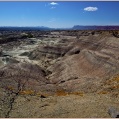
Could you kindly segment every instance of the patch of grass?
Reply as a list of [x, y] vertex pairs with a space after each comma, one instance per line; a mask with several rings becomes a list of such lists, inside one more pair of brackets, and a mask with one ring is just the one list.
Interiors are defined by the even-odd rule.
[[61, 96], [74, 95], [84, 96], [84, 93], [82, 92], [69, 92], [69, 93], [62, 90], [60, 90], [56, 92], [57, 97], [58, 96]]
[[38, 92], [34, 95], [38, 96], [42, 96], [47, 97], [51, 95], [44, 93]]
[[111, 80], [118, 82], [119, 82], [119, 75], [115, 77]]
[[34, 95], [36, 93], [32, 90], [23, 90], [25, 91], [20, 91], [20, 94], [23, 95]]
[[71, 92], [73, 93], [68, 93], [70, 94], [82, 96], [84, 96], [84, 92]]
[[106, 91], [102, 91], [98, 92], [98, 94], [108, 94], [110, 92]]
[[62, 90], [60, 90], [56, 92], [56, 95], [59, 96], [64, 96], [68, 95], [68, 93]]

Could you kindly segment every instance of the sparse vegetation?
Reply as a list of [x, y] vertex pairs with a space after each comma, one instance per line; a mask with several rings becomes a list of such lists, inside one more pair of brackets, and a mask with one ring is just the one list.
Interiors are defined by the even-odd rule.
[[117, 37], [118, 39], [119, 37], [118, 31], [113, 31], [113, 36]]
[[82, 96], [84, 96], [84, 92], [70, 92], [72, 93], [68, 93], [70, 94]]
[[119, 75], [118, 75], [111, 80], [114, 81], [119, 82]]
[[27, 35], [28, 38], [33, 38], [33, 34], [32, 33], [28, 33], [28, 37]]
[[108, 94], [110, 92], [106, 91], [102, 91], [98, 92], [98, 94]]
[[74, 95], [84, 96], [84, 92], [65, 92], [64, 90], [60, 90], [56, 92], [57, 97], [58, 96], [61, 96]]
[[35, 95], [35, 91], [31, 90], [22, 90], [24, 91], [20, 91], [19, 94], [22, 95]]
[[64, 96], [68, 95], [68, 93], [62, 90], [60, 90], [56, 92], [56, 95], [59, 96]]

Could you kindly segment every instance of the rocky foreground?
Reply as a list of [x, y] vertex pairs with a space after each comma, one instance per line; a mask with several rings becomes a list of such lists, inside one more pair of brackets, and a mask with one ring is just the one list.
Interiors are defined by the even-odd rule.
[[109, 109], [113, 107], [119, 109], [119, 35], [119, 31], [76, 31], [70, 30], [68, 31], [3, 31], [0, 32], [0, 98], [0, 117], [17, 117], [28, 118], [32, 117], [36, 118], [45, 117], [59, 118], [57, 117], [74, 118], [72, 117], [79, 118], [97, 118], [108, 118], [112, 116], [108, 112]]

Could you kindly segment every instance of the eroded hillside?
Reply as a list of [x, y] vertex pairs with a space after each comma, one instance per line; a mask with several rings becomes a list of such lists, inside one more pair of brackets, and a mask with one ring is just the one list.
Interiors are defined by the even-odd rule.
[[119, 95], [119, 82], [118, 78], [119, 72], [119, 35], [118, 31], [74, 31], [30, 31], [22, 32], [18, 31], [14, 32], [7, 31], [1, 32], [0, 37], [0, 99], [0, 117], [54, 117], [75, 117], [79, 118], [84, 117], [111, 117], [108, 113], [108, 109], [112, 106], [117, 107]]

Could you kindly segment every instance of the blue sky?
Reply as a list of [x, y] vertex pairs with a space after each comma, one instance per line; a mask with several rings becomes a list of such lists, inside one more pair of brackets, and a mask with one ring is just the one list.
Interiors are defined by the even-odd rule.
[[54, 28], [67, 28], [72, 27], [75, 25], [119, 25], [119, 2], [108, 2], [110, 1], [104, 2], [93, 1], [91, 2], [81, 1], [74, 2], [76, 1], [64, 2], [58, 2], [54, 1], [40, 2], [42, 1], [36, 2], [21, 2], [15, 1], [17, 2], [0, 2], [0, 26], [46, 26]]

